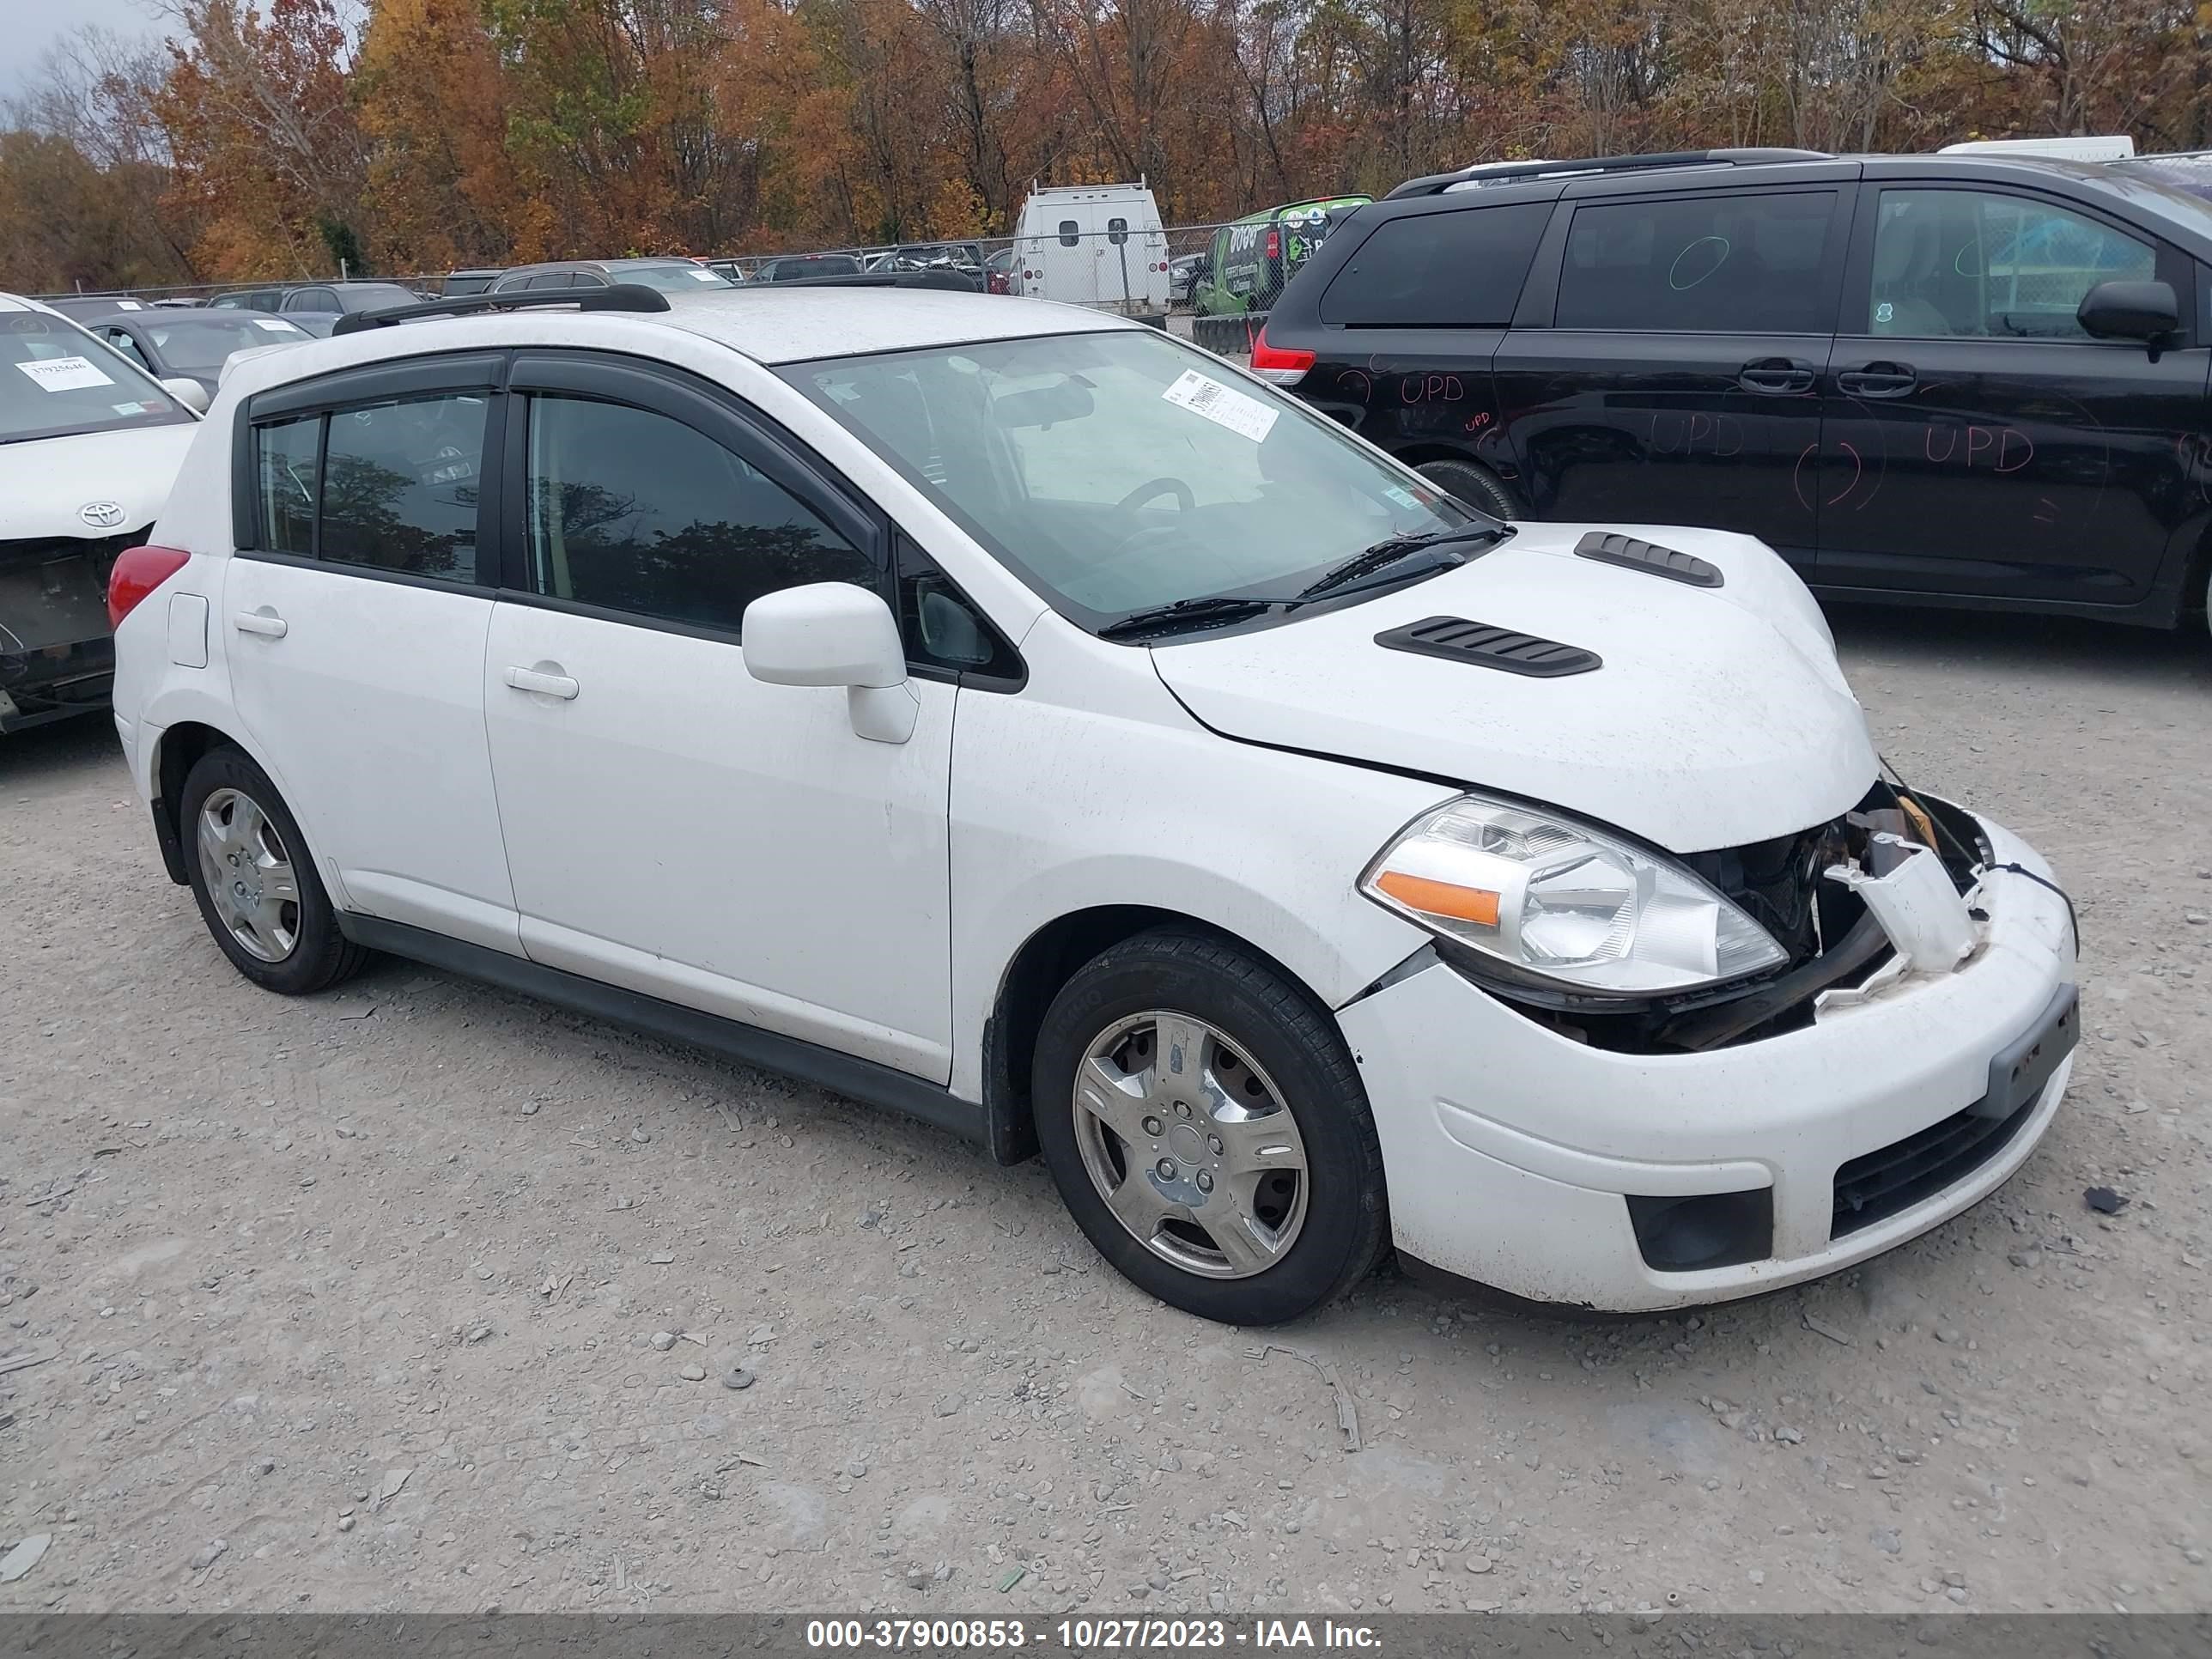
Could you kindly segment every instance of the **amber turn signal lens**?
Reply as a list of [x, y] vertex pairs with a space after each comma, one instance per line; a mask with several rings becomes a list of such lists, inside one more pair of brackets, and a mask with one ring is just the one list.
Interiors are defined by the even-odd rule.
[[1376, 889], [1412, 909], [1428, 915], [1446, 916], [1485, 926], [1498, 925], [1501, 894], [1493, 890], [1476, 889], [1387, 870], [1374, 880]]

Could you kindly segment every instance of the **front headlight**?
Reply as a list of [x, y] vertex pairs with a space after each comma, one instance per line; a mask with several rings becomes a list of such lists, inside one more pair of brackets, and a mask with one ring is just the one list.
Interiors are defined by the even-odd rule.
[[1437, 808], [1407, 827], [1371, 864], [1359, 884], [1365, 895], [1446, 939], [1466, 945], [1507, 970], [1506, 976], [1564, 991], [1632, 996], [1677, 992], [1741, 977], [1785, 963], [1788, 956], [1771, 936], [1734, 903], [1692, 872], [1659, 855], [1559, 813], [1468, 794]]

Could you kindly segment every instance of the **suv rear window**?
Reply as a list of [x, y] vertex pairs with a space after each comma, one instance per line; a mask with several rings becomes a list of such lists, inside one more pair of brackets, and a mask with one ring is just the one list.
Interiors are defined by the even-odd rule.
[[1355, 327], [1503, 327], [1508, 325], [1553, 204], [1544, 202], [1466, 209], [1393, 218], [1378, 227], [1332, 282], [1321, 303], [1321, 319], [1326, 324]]
[[1836, 198], [1833, 191], [1737, 195], [1717, 192], [1678, 199], [1584, 204], [1576, 209], [1559, 281], [1554, 326], [1590, 330], [1737, 333], [1829, 333], [1833, 329], [1822, 274]]

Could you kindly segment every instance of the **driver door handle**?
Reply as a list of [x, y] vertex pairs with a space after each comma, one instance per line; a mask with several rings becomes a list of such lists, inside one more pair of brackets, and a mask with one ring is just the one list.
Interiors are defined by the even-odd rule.
[[508, 686], [520, 691], [550, 696], [563, 700], [574, 700], [579, 695], [580, 687], [577, 680], [568, 676], [543, 672], [518, 666], [510, 666], [505, 672], [505, 682]]

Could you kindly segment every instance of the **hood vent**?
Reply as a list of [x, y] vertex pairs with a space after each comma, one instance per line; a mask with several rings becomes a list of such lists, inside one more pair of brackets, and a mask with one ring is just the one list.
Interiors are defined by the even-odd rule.
[[1557, 678], [1594, 671], [1601, 665], [1601, 659], [1592, 651], [1462, 618], [1434, 617], [1375, 635], [1377, 646], [1538, 678]]
[[1582, 538], [1574, 550], [1578, 556], [1650, 574], [1662, 578], [1705, 588], [1720, 588], [1725, 582], [1720, 568], [1693, 556], [1618, 533], [1591, 532]]

